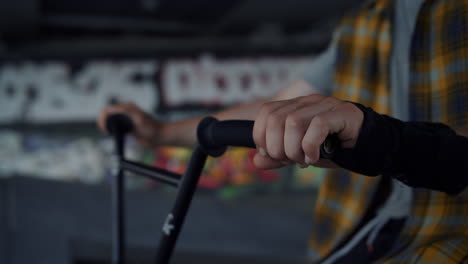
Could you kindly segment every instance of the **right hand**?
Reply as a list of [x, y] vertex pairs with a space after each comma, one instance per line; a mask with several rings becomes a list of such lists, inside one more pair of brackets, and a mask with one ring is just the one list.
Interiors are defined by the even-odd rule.
[[97, 119], [98, 126], [103, 132], [108, 133], [106, 129], [106, 121], [109, 116], [113, 114], [125, 114], [132, 120], [134, 125], [134, 129], [131, 133], [142, 146], [149, 148], [153, 148], [160, 143], [156, 140], [161, 137], [161, 132], [163, 127], [163, 123], [159, 121], [154, 119], [147, 113], [143, 111], [137, 106], [131, 103], [121, 104], [111, 105], [104, 108]]
[[364, 117], [363, 112], [354, 104], [337, 99], [316, 94], [312, 94], [287, 100], [274, 101], [264, 104], [256, 117], [253, 132], [253, 138], [259, 151], [254, 158], [254, 163], [257, 168], [266, 169], [278, 168], [291, 163], [299, 164], [303, 168], [312, 165], [317, 166], [332, 167], [336, 166], [332, 162], [320, 158], [320, 147], [329, 134], [337, 134], [343, 148], [353, 148], [359, 136]]

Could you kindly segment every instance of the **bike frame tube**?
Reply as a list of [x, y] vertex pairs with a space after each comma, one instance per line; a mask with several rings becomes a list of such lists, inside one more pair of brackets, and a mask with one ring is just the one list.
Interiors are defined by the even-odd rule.
[[[150, 167], [137, 163], [124, 160], [124, 138], [116, 135], [116, 150], [117, 154], [115, 157], [113, 172], [112, 197], [112, 214], [113, 220], [112, 229], [113, 233], [112, 246], [112, 264], [121, 264], [125, 263], [125, 247], [126, 243], [125, 228], [125, 179], [124, 171], [129, 170], [164, 182], [174, 186], [179, 186], [178, 192], [175, 203], [164, 224], [156, 258], [156, 264], [165, 264], [169, 263], [171, 257], [186, 216], [195, 192], [196, 188], [207, 158], [207, 155], [198, 145], [194, 150], [185, 173], [180, 179], [180, 175], [158, 168]], [[165, 175], [166, 177], [161, 178], [161, 174]]]
[[113, 233], [112, 242], [112, 264], [123, 264], [125, 260], [125, 247], [126, 243], [125, 232], [125, 184], [124, 171], [120, 164], [120, 160], [124, 158], [124, 135], [119, 134], [115, 136], [116, 155], [114, 158], [114, 163], [112, 183], [111, 211], [112, 223], [112, 235]]
[[201, 174], [207, 158], [207, 155], [198, 145], [193, 152], [189, 163], [185, 173], [180, 183], [178, 192], [174, 206], [170, 213], [168, 215], [164, 224], [155, 263], [158, 264], [166, 264], [170, 261], [175, 245], [183, 224], [197, 186], [198, 181]]
[[135, 162], [129, 161], [121, 158], [120, 163], [120, 168], [124, 169], [124, 170], [139, 174], [139, 175], [144, 176], [150, 179], [157, 181], [176, 187], [179, 185], [180, 180], [182, 176], [176, 173], [163, 169], [149, 166]]
[[125, 171], [130, 171], [179, 188], [174, 205], [171, 211], [168, 215], [164, 224], [156, 258], [156, 264], [168, 264], [172, 255], [173, 251], [195, 192], [200, 177], [207, 158], [208, 152], [205, 152], [198, 144], [194, 149], [187, 168], [183, 176], [166, 170], [126, 160], [124, 153], [125, 134], [129, 132], [133, 129], [133, 125], [130, 119], [124, 115], [119, 116], [109, 117], [107, 126], [114, 136], [115, 144], [115, 153], [112, 171], [111, 204], [112, 228], [112, 256], [111, 260], [112, 264], [124, 264], [126, 259], [125, 210]]

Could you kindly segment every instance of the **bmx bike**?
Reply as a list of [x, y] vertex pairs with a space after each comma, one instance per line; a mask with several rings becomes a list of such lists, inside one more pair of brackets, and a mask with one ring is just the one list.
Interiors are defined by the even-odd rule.
[[[168, 264], [170, 260], [180, 232], [190, 205], [206, 160], [208, 156], [219, 157], [225, 152], [228, 146], [255, 148], [252, 134], [254, 122], [245, 120], [237, 120], [219, 121], [212, 117], [206, 117], [199, 124], [197, 130], [197, 137], [198, 143], [194, 148], [185, 173], [181, 175], [161, 168], [153, 167], [125, 159], [125, 136], [133, 130], [133, 124], [128, 116], [120, 114], [116, 114], [108, 117], [106, 121], [106, 128], [114, 138], [115, 148], [115, 153], [112, 171], [113, 176], [111, 196], [112, 206], [112, 264], [125, 264], [125, 249], [126, 242], [124, 217], [125, 209], [124, 175], [126, 170], [172, 186], [178, 188], [174, 204], [166, 218], [162, 228], [162, 232], [154, 264]], [[340, 144], [336, 135], [329, 135], [325, 141], [320, 147], [321, 158], [331, 158]]]

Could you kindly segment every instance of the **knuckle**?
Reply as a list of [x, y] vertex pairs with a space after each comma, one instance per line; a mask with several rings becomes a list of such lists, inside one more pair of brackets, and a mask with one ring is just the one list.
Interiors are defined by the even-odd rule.
[[352, 103], [348, 102], [344, 102], [340, 104], [335, 107], [338, 110], [351, 111], [355, 109], [353, 108], [356, 108]]
[[145, 112], [138, 106], [132, 103], [130, 109], [133, 111], [143, 113]]
[[275, 125], [279, 123], [281, 123], [283, 118], [281, 114], [277, 113], [271, 113], [268, 118], [268, 122], [267, 120], [269, 126], [271, 125]]
[[344, 104], [346, 105], [342, 107], [345, 107], [346, 111], [347, 111], [354, 114], [361, 114], [362, 112], [357, 106], [352, 103], [347, 102], [347, 103]]
[[301, 126], [303, 121], [300, 115], [296, 113], [292, 113], [288, 115], [286, 119], [286, 125], [294, 127]]
[[328, 105], [332, 105], [336, 104], [339, 100], [333, 97], [327, 97], [323, 99], [322, 103]]
[[268, 103], [263, 104], [261, 108], [261, 111], [259, 112], [267, 114], [273, 111], [273, 104], [272, 102], [268, 102]]
[[139, 126], [144, 125], [144, 124], [146, 120], [145, 121], [144, 116], [136, 114], [137, 115], [134, 115], [131, 117], [135, 123]]
[[130, 103], [123, 103], [114, 105], [116, 107], [118, 107], [124, 109], [130, 108]]
[[301, 103], [305, 103], [314, 102], [318, 101], [323, 98], [323, 96], [319, 94], [313, 94], [311, 95], [301, 96], [296, 98], [297, 102]]
[[320, 94], [315, 94], [308, 96], [308, 97], [314, 101], [317, 101], [324, 98], [324, 96]]
[[138, 106], [134, 105], [136, 104], [131, 103], [128, 103], [121, 105], [121, 109], [126, 112], [128, 113], [131, 112], [135, 112], [139, 110]]
[[312, 124], [316, 126], [316, 127], [320, 127], [324, 125], [326, 120], [325, 119], [322, 114], [321, 116], [320, 114], [316, 116], [315, 116], [312, 121]]

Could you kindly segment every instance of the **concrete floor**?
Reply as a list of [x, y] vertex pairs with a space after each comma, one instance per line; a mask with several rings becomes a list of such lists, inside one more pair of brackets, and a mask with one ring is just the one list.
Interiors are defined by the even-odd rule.
[[[109, 186], [94, 186], [58, 182], [19, 177], [8, 178], [0, 181], [0, 263], [11, 264], [33, 263], [40, 264], [60, 264], [75, 263], [79, 260], [91, 263], [105, 262], [110, 254], [111, 223]], [[224, 201], [200, 193], [195, 196], [179, 239], [173, 263], [295, 263], [306, 255], [307, 241], [310, 231], [314, 196], [308, 192], [303, 194], [287, 195], [282, 194], [257, 196], [229, 201]], [[127, 220], [128, 254], [133, 263], [151, 263], [156, 248], [161, 226], [173, 202], [174, 194], [155, 191], [132, 191], [127, 193]]]

